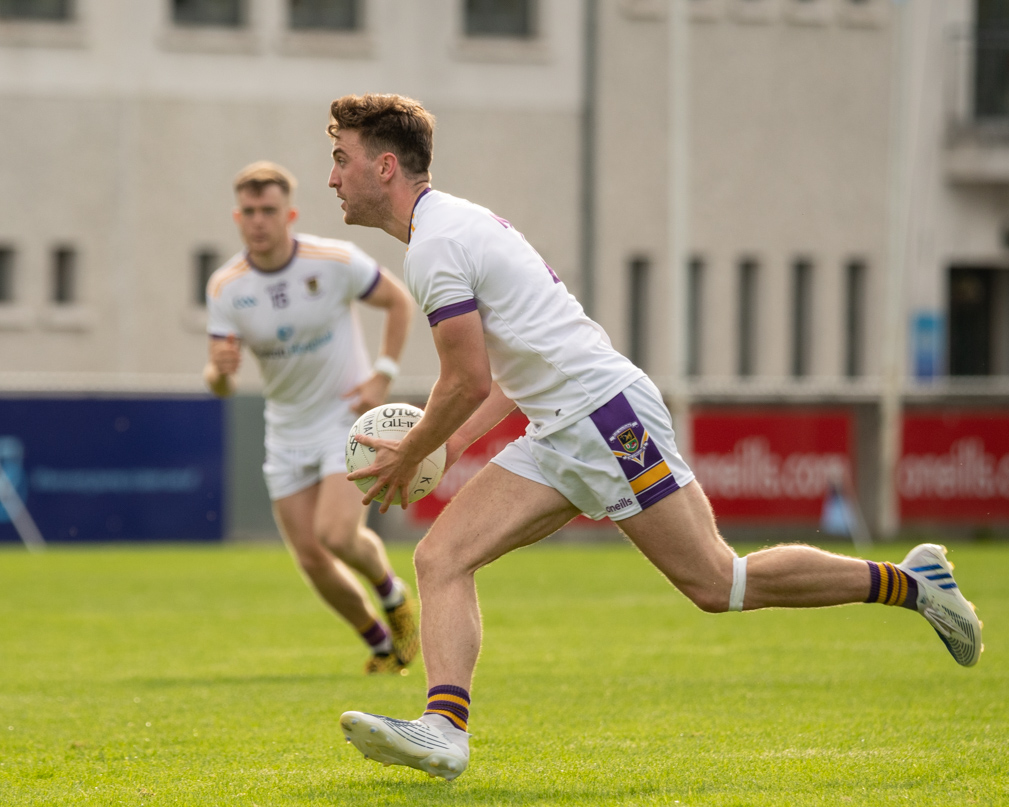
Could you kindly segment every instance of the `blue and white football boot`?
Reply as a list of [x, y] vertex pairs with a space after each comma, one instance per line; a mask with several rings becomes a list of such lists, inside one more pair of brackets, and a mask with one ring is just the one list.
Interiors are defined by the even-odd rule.
[[340, 723], [347, 741], [353, 744], [365, 757], [387, 765], [403, 765], [418, 769], [432, 776], [451, 780], [459, 776], [466, 769], [469, 760], [468, 733], [452, 727], [444, 726], [445, 720], [427, 722], [423, 719], [409, 721], [354, 711], [348, 711], [341, 716]]
[[946, 558], [946, 547], [934, 544], [923, 544], [912, 549], [898, 567], [913, 578], [918, 584], [917, 609], [933, 627], [957, 663], [968, 667], [976, 664], [983, 649], [981, 630], [983, 626], [975, 613], [974, 606], [964, 598], [952, 575], [953, 566]]

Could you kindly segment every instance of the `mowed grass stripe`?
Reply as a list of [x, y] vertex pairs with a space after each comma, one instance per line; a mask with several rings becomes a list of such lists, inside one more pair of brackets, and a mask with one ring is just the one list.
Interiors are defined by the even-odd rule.
[[[486, 641], [473, 693], [471, 770], [453, 784], [431, 780], [414, 771], [366, 763], [340, 736], [336, 718], [349, 707], [413, 718], [423, 709], [425, 681], [419, 667], [407, 678], [365, 678], [360, 671], [367, 654], [358, 640], [318, 603], [280, 546], [54, 548], [36, 557], [10, 546], [0, 552], [0, 805], [489, 805], [1008, 804], [1009, 800], [1009, 666], [1005, 649], [1009, 598], [1009, 545], [951, 544], [958, 579], [985, 619], [986, 652], [973, 670], [957, 667], [925, 621], [904, 609], [869, 606], [722, 615], [704, 615], [677, 593], [630, 547], [620, 544], [582, 546], [548, 543], [510, 555], [478, 574]], [[908, 545], [877, 547], [874, 559], [900, 561]], [[409, 548], [392, 548], [396, 568], [409, 570]]]

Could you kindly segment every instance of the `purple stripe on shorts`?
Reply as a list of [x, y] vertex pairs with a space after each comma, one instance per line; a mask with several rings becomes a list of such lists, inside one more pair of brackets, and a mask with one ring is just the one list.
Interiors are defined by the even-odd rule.
[[443, 320], [462, 315], [477, 310], [478, 304], [475, 298], [460, 302], [447, 305], [440, 308], [428, 315], [429, 325], [432, 327]]
[[376, 275], [374, 280], [367, 289], [360, 295], [358, 299], [364, 300], [373, 292], [378, 285], [381, 279], [381, 271], [376, 264]]
[[[624, 394], [620, 393], [590, 415], [597, 428], [616, 458], [629, 483], [633, 480], [660, 464], [666, 464], [660, 450], [651, 438]], [[680, 488], [671, 472], [635, 496], [640, 506], [644, 509]]]

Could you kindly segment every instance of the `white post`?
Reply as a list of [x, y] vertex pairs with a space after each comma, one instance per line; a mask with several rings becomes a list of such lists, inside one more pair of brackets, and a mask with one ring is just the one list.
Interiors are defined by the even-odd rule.
[[669, 396], [678, 447], [689, 462], [692, 446], [689, 411], [690, 396], [687, 376], [688, 338], [687, 262], [690, 250], [689, 240], [690, 70], [690, 41], [689, 0], [669, 0], [668, 17], [669, 58], [668, 63], [668, 214], [667, 267], [671, 304], [667, 309], [671, 318], [670, 334], [671, 366]]
[[39, 551], [45, 548], [46, 544], [34, 521], [2, 466], [0, 466], [0, 503], [6, 511], [14, 527], [28, 550], [32, 551]]

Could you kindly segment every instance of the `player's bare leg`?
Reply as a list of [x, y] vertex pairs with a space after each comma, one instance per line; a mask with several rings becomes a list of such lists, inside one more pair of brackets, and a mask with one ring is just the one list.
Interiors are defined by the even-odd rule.
[[[287, 543], [304, 575], [323, 600], [352, 626], [372, 651], [364, 669], [365, 673], [404, 673], [405, 662], [395, 653], [393, 637], [387, 627], [379, 618], [363, 586], [347, 565], [324, 546], [318, 535], [316, 517], [322, 484], [317, 484], [274, 502], [275, 518]], [[362, 509], [358, 500], [353, 503], [358, 513]]]
[[418, 546], [415, 557], [422, 608], [422, 645], [429, 685], [427, 710], [419, 720], [406, 721], [355, 711], [343, 713], [340, 723], [346, 737], [367, 757], [386, 764], [402, 764], [451, 780], [466, 770], [469, 758], [468, 733], [469, 691], [481, 644], [481, 622], [474, 576], [477, 570], [513, 549], [536, 542], [565, 524], [579, 512], [559, 492], [511, 473], [493, 464], [488, 464], [460, 491]]
[[[695, 480], [638, 514], [618, 523], [619, 527], [679, 590], [706, 612], [728, 611], [735, 553], [718, 532], [709, 503], [699, 484]], [[866, 601], [870, 585], [870, 575], [866, 561], [830, 553], [810, 546], [783, 545], [751, 553], [747, 558], [744, 610], [768, 607], [818, 607]]]
[[413, 660], [419, 649], [420, 641], [415, 602], [407, 585], [396, 577], [390, 563], [383, 543], [377, 534], [366, 525], [367, 509], [360, 504], [361, 492], [342, 472], [324, 477], [315, 511], [315, 532], [319, 541], [336, 557], [349, 567], [357, 571], [371, 583], [382, 603], [393, 643], [394, 657], [389, 659], [383, 652], [369, 662], [368, 672], [396, 672]]
[[882, 563], [837, 555], [806, 545], [780, 545], [738, 558], [718, 534], [709, 504], [698, 483], [692, 482], [639, 514], [620, 522], [620, 527], [652, 562], [686, 595], [705, 611], [748, 610], [769, 607], [816, 607], [865, 602], [873, 602], [915, 610], [927, 619], [955, 660], [964, 667], [976, 665], [982, 651], [981, 622], [959, 590], [943, 547], [927, 544], [916, 546], [900, 564]]
[[465, 486], [441, 515], [417, 547], [415, 558], [423, 615], [421, 627], [423, 653], [429, 682], [469, 688], [481, 641], [480, 617], [474, 575], [477, 570], [512, 550], [535, 542], [557, 530], [579, 513], [569, 501], [552, 488], [527, 480], [491, 463], [486, 466]]
[[364, 588], [343, 562], [337, 559], [318, 539], [315, 527], [315, 515], [321, 485], [317, 484], [274, 502], [273, 508], [276, 520], [283, 536], [303, 573], [322, 599], [358, 631], [364, 630], [376, 621], [377, 617]]

